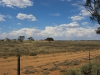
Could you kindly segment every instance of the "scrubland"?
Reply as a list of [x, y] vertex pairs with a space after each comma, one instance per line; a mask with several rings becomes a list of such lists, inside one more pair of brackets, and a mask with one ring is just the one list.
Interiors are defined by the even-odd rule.
[[[54, 41], [50, 42], [46, 41], [31, 41], [33, 42], [27, 41], [20, 42], [16, 41], [0, 41], [0, 73], [1, 73], [0, 75], [17, 75], [17, 54], [20, 54], [21, 56], [21, 75], [66, 75], [68, 74], [64, 74], [69, 70], [67, 69], [74, 68], [78, 68], [86, 63], [90, 62], [89, 61], [89, 59], [92, 63], [92, 61], [100, 62], [100, 41]], [[89, 50], [90, 51], [90, 60], [89, 58]]]

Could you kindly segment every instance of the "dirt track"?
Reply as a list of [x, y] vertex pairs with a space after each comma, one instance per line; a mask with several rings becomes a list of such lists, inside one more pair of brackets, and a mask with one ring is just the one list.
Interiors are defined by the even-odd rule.
[[[48, 73], [48, 75], [59, 75], [63, 72], [62, 71], [71, 67], [79, 67], [79, 66], [84, 64], [84, 63], [88, 62], [88, 56], [89, 52], [87, 51], [84, 52], [82, 51], [78, 52], [69, 52], [61, 53], [49, 54], [34, 56], [21, 56], [21, 75], [45, 75], [43, 74]], [[9, 57], [5, 59], [4, 58], [0, 58], [0, 75], [17, 75], [17, 57]], [[94, 50], [96, 51], [91, 51], [91, 59], [95, 58], [96, 56], [100, 56], [100, 50]], [[73, 63], [73, 62], [77, 60], [79, 63], [80, 64], [69, 65], [65, 66], [63, 63], [66, 61], [69, 61]]]

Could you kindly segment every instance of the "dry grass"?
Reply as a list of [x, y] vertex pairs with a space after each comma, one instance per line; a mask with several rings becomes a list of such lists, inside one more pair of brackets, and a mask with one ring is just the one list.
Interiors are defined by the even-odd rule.
[[[0, 41], [0, 57], [1, 55], [0, 62], [0, 71], [1, 75], [5, 74], [10, 75], [16, 75], [17, 73], [17, 59], [16, 55], [19, 53], [21, 54], [21, 75], [61, 75], [61, 73], [66, 72], [68, 68], [73, 67], [78, 67], [88, 62], [88, 50], [91, 50], [91, 60], [98, 60], [100, 63], [100, 41], [55, 41], [51, 42], [43, 41], [33, 41], [30, 43], [29, 41], [25, 41], [21, 43], [19, 42], [9, 41], [11, 42], [4, 41]], [[27, 57], [25, 56], [26, 54], [27, 56]], [[28, 56], [31, 55], [33, 56]]]
[[29, 41], [25, 41], [21, 43], [17, 41], [16, 42], [12, 41], [0, 41], [0, 56], [13, 56], [18, 54], [19, 53], [22, 55], [31, 55], [31, 53], [40, 54], [48, 54], [53, 53], [54, 56], [54, 53], [63, 52], [75, 52], [80, 51], [95, 50], [93, 49], [97, 50], [100, 49], [100, 41], [55, 41], [51, 42], [45, 41], [33, 41], [30, 43]]

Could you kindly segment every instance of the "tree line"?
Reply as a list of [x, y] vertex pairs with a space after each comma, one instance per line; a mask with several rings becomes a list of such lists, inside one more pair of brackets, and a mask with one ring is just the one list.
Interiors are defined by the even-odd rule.
[[[18, 40], [19, 42], [23, 42], [25, 38], [25, 36], [19, 36], [18, 39], [13, 39], [14, 41]], [[49, 37], [43, 40], [47, 41], [53, 41], [55, 40], [51, 37]], [[33, 39], [35, 38], [31, 37], [26, 38], [29, 40], [27, 41], [31, 41], [30, 42], [35, 40]], [[5, 40], [10, 41], [12, 40], [8, 38], [7, 38]], [[0, 40], [3, 41], [4, 41], [4, 40]]]

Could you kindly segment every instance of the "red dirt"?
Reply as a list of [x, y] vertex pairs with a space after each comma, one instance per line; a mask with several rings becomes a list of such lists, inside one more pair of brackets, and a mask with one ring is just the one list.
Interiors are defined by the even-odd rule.
[[[57, 53], [53, 54], [55, 55], [51, 54], [47, 54], [35, 56], [21, 56], [21, 74], [19, 75], [43, 75], [43, 73], [48, 73], [48, 75], [60, 75], [62, 72], [59, 71], [66, 69], [67, 69], [71, 67], [78, 67], [84, 64], [85, 63], [89, 62], [87, 61], [89, 52], [87, 51], [84, 52], [82, 51], [79, 52], [71, 52]], [[0, 75], [17, 75], [17, 57], [7, 57], [9, 58], [4, 59], [6, 58], [0, 58]], [[65, 66], [62, 64], [61, 66], [61, 62], [62, 63], [67, 60], [70, 61], [77, 60], [81, 63], [78, 65], [71, 65]], [[95, 51], [91, 51], [91, 58], [93, 58], [98, 55], [100, 55], [100, 50], [93, 50]], [[56, 64], [57, 68], [57, 69], [53, 71], [52, 71], [49, 69], [55, 66]], [[34, 72], [36, 73], [25, 74], [26, 69], [27, 70], [30, 71]]]

